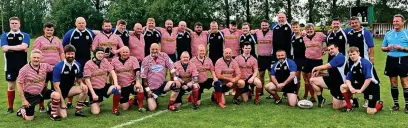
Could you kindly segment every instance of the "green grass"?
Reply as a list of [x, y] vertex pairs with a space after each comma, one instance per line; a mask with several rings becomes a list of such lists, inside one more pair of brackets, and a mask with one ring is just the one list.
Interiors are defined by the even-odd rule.
[[[375, 68], [377, 69], [381, 82], [381, 98], [384, 102], [384, 110], [374, 115], [368, 115], [363, 108], [359, 108], [350, 113], [342, 113], [332, 109], [327, 105], [322, 108], [303, 109], [288, 107], [285, 100], [282, 105], [275, 105], [272, 100], [265, 100], [266, 95], [261, 97], [261, 105], [253, 105], [252, 100], [246, 104], [236, 105], [232, 105], [231, 100], [231, 96], [227, 96], [227, 108], [223, 109], [219, 108], [209, 100], [210, 91], [206, 91], [203, 95], [203, 100], [199, 110], [197, 111], [192, 110], [191, 104], [185, 104], [179, 112], [170, 112], [166, 111], [155, 116], [125, 127], [197, 127], [224, 127], [228, 128], [241, 127], [408, 127], [407, 116], [403, 111], [393, 112], [388, 110], [392, 107], [392, 99], [390, 93], [390, 86], [388, 78], [383, 73], [386, 56], [380, 49], [382, 40], [376, 38], [375, 43]], [[68, 117], [59, 122], [55, 122], [48, 119], [48, 115], [42, 113], [36, 112], [34, 121], [25, 121], [13, 114], [8, 115], [0, 114], [0, 127], [94, 127], [102, 128], [107, 127], [111, 127], [147, 116], [156, 113], [152, 112], [140, 113], [133, 109], [129, 111], [122, 111], [122, 115], [116, 117], [110, 113], [111, 103], [111, 99], [106, 99], [103, 104], [101, 114], [97, 116], [91, 116], [89, 108], [85, 108], [84, 112], [90, 116], [85, 118], [74, 117], [73, 113], [74, 109], [68, 109]], [[4, 72], [0, 72], [0, 81], [1, 83], [0, 90], [2, 90], [0, 102], [0, 113], [6, 112], [7, 105], [6, 94], [5, 94], [7, 86], [4, 80]], [[167, 106], [168, 96], [159, 98], [160, 105], [156, 112], [165, 110]], [[17, 108], [21, 103], [20, 98], [17, 96], [14, 107]], [[326, 89], [323, 94], [327, 99], [331, 99], [329, 93]], [[0, 69], [4, 64], [4, 60], [0, 58]], [[400, 88], [400, 103], [404, 102]], [[299, 95], [303, 96], [303, 85]], [[361, 99], [363, 95], [357, 95]], [[360, 100], [360, 103], [364, 102]]]

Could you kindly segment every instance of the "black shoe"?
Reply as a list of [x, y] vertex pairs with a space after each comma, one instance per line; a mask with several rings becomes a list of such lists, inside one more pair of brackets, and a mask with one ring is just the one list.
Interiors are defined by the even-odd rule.
[[275, 101], [275, 104], [279, 104], [283, 102], [282, 101], [281, 99], [275, 99], [274, 103]]
[[83, 105], [84, 103], [84, 106], [89, 107], [90, 107], [90, 102], [88, 101], [84, 101]]
[[353, 108], [349, 109], [348, 108], [344, 108], [340, 111], [343, 112], [349, 112], [353, 111]]
[[193, 108], [194, 110], [198, 110], [199, 108], [199, 106], [198, 105], [194, 105]]
[[26, 111], [24, 107], [22, 107], [18, 109], [16, 113], [17, 116], [22, 117], [23, 113], [27, 112]]
[[51, 115], [50, 118], [51, 120], [56, 121], [61, 121], [61, 117], [57, 115]]
[[240, 103], [237, 99], [233, 99], [232, 103], [233, 101], [233, 104], [239, 105]]
[[406, 106], [405, 109], [405, 113], [408, 114], [408, 106]]
[[324, 97], [322, 100], [318, 102], [318, 106], [319, 108], [323, 107], [324, 104], [326, 100]]
[[11, 108], [8, 108], [7, 113], [8, 114], [10, 114], [14, 112], [15, 111]]
[[269, 96], [264, 99], [273, 99], [275, 98], [271, 95], [269, 95]]
[[214, 98], [213, 94], [211, 94], [211, 100], [212, 102], [216, 102], [215, 97]]
[[316, 99], [314, 98], [310, 98], [310, 101], [313, 103], [317, 102], [316, 101]]
[[307, 98], [309, 97], [305, 96], [304, 95], [303, 100], [307, 100]]
[[76, 113], [75, 111], [75, 116], [83, 117], [87, 117], [86, 116], [82, 111], [77, 111]]
[[73, 107], [72, 103], [67, 103], [66, 106], [68, 109], [73, 108]]
[[40, 107], [39, 110], [40, 113], [45, 113], [46, 111], [44, 107]]
[[119, 116], [120, 116], [120, 112], [117, 110], [116, 109], [113, 113], [114, 115]]
[[398, 111], [399, 109], [399, 105], [394, 105], [392, 108], [393, 111]]
[[358, 98], [353, 98], [353, 102], [352, 107], [354, 108], [358, 108], [359, 107]]

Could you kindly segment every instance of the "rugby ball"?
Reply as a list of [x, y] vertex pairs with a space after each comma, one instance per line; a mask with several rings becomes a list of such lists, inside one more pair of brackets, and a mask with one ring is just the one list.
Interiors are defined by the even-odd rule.
[[311, 101], [307, 100], [300, 100], [300, 102], [299, 100], [297, 104], [299, 108], [309, 109], [313, 107], [313, 103]]

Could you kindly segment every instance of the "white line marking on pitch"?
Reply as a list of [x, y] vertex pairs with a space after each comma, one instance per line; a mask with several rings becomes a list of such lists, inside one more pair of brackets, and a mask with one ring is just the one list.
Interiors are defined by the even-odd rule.
[[[167, 110], [162, 110], [150, 115], [148, 115], [144, 117], [138, 119], [132, 120], [129, 121], [118, 125], [111, 127], [114, 128], [120, 128], [126, 126], [131, 125], [144, 120], [148, 118], [154, 117], [155, 116], [160, 115], [164, 113], [169, 112], [169, 110], [165, 109]], [[211, 97], [206, 97], [208, 98], [201, 99], [201, 101], [209, 99]], [[188, 103], [183, 105], [180, 107], [184, 107], [188, 105]]]

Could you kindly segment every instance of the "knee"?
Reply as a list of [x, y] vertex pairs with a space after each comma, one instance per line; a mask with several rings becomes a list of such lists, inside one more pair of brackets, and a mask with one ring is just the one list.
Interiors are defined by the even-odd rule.
[[238, 82], [237, 82], [239, 87], [241, 88], [245, 86], [245, 81], [243, 80], [238, 80]]
[[367, 108], [367, 113], [371, 115], [377, 114], [375, 113], [377, 112], [375, 108]]
[[57, 100], [61, 98], [61, 96], [58, 92], [54, 92], [52, 93], [51, 94], [51, 98], [56, 99], [57, 99]]
[[342, 84], [340, 87], [341, 92], [346, 92], [348, 87], [347, 86], [346, 84]]
[[23, 120], [30, 121], [34, 120], [34, 116], [27, 116], [24, 118], [25, 119]]
[[309, 83], [311, 84], [315, 84], [317, 80], [316, 77], [313, 77], [309, 79]]
[[87, 94], [88, 92], [88, 87], [84, 86], [81, 90], [82, 90], [82, 93]]
[[67, 116], [67, 114], [65, 112], [64, 114], [60, 114], [61, 119], [62, 118], [66, 118]]

